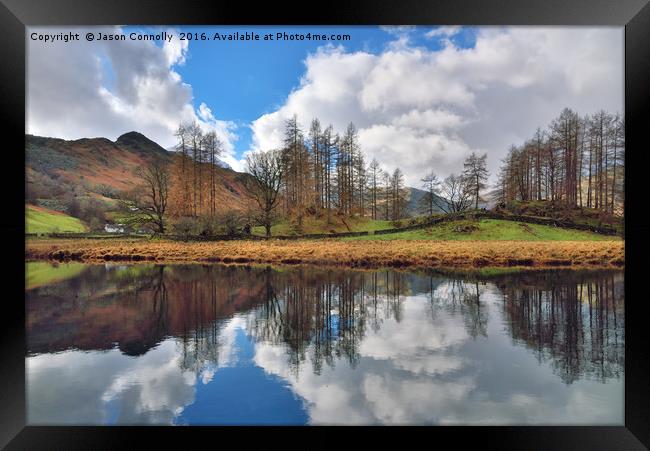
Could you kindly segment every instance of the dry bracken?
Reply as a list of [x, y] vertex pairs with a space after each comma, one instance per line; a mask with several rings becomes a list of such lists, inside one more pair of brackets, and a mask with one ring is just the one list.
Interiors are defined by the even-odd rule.
[[622, 267], [624, 263], [624, 241], [534, 241], [530, 242], [514, 241], [421, 241], [411, 240], [383, 242], [378, 241], [346, 242], [331, 240], [186, 242], [134, 240], [96, 240], [49, 239], [45, 240], [28, 240], [26, 244], [26, 260], [72, 260], [86, 262], [121, 261], [178, 262], [270, 263], [287, 264], [317, 264], [356, 267], [453, 267], [514, 266], [537, 267], [549, 266], [580, 267]]

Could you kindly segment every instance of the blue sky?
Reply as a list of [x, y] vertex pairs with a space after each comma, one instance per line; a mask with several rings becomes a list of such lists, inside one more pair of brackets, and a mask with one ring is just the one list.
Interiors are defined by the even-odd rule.
[[[27, 43], [27, 133], [62, 138], [105, 137], [113, 140], [127, 131], [139, 131], [168, 149], [175, 145], [174, 131], [182, 121], [197, 121], [203, 129], [215, 131], [225, 146], [221, 159], [237, 170], [245, 170], [245, 153], [281, 147], [284, 122], [295, 114], [305, 131], [314, 116], [341, 133], [351, 121], [358, 127], [360, 148], [369, 163], [375, 157], [386, 172], [401, 168], [407, 184], [419, 187], [422, 176], [433, 170], [440, 178], [461, 170], [463, 161], [471, 152], [488, 153], [488, 167], [493, 177], [511, 145], [522, 145], [539, 127], [544, 128], [567, 106], [584, 115], [603, 109], [612, 112], [623, 112], [623, 27], [369, 27], [289, 27], [134, 27], [105, 26], [99, 27], [30, 27]], [[220, 34], [254, 32], [261, 36], [282, 31], [292, 34], [350, 34], [350, 41], [179, 41], [179, 32], [205, 33], [211, 37], [217, 30]], [[84, 36], [88, 32], [129, 36], [130, 32], [154, 33], [164, 30], [175, 35], [171, 42], [134, 41], [48, 42], [30, 39], [32, 32], [47, 34], [77, 32]]]
[[[227, 119], [236, 123], [238, 139], [233, 143], [238, 157], [252, 146], [250, 123], [264, 114], [271, 113], [281, 107], [292, 89], [299, 87], [301, 78], [305, 71], [305, 58], [324, 45], [342, 46], [347, 52], [361, 51], [377, 55], [386, 50], [399, 31], [391, 32], [388, 28], [373, 26], [342, 27], [336, 26], [274, 26], [270, 27], [252, 26], [221, 26], [217, 27], [189, 26], [173, 28], [184, 33], [206, 33], [210, 39], [215, 32], [223, 34], [252, 32], [262, 36], [279, 32], [302, 34], [348, 34], [352, 39], [344, 41], [315, 41], [311, 40], [277, 41], [211, 41], [191, 40], [184, 64], [175, 68], [185, 82], [192, 86], [194, 94], [193, 104], [196, 109], [202, 101], [209, 105], [215, 117]], [[427, 39], [425, 33], [440, 27], [413, 27], [409, 33], [412, 45], [434, 50], [442, 49], [441, 39]], [[469, 48], [475, 43], [476, 29], [465, 27], [449, 38], [460, 48]], [[148, 33], [160, 32], [160, 28], [138, 27], [125, 27], [125, 32], [138, 31]], [[157, 40], [156, 45], [162, 47], [163, 43]], [[105, 69], [110, 72], [110, 65]]]

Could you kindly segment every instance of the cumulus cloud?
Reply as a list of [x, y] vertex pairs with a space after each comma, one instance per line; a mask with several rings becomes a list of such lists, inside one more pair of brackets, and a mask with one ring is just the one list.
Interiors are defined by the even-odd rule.
[[[547, 27], [485, 27], [478, 30], [474, 47], [462, 49], [447, 39], [441, 49], [433, 50], [411, 44], [412, 28], [390, 27], [383, 29], [396, 38], [380, 53], [350, 52], [341, 47], [323, 46], [305, 59], [306, 70], [298, 85], [278, 109], [260, 117], [252, 123], [253, 149], [265, 149], [281, 146], [284, 121], [296, 113], [304, 129], [314, 117], [342, 132], [350, 120], [359, 128], [360, 145], [367, 159], [377, 158], [386, 170], [391, 171], [399, 166], [405, 174], [407, 184], [418, 187], [420, 178], [431, 169], [443, 176], [462, 170], [463, 159], [473, 151], [488, 153], [489, 169], [494, 174], [511, 144], [519, 144], [531, 137], [538, 126], [544, 127], [567, 106], [583, 114], [598, 110], [623, 111], [623, 32], [621, 28]], [[426, 38], [448, 38], [461, 32], [459, 27], [439, 27], [424, 34]]]
[[[192, 87], [183, 81], [174, 67], [185, 64], [189, 43], [175, 39], [160, 46], [151, 41], [82, 41], [45, 43], [28, 39], [27, 78], [27, 133], [69, 139], [100, 136], [115, 140], [119, 135], [132, 130], [139, 131], [167, 149], [175, 144], [174, 132], [180, 121], [197, 121], [204, 131], [214, 130], [224, 144], [225, 161], [236, 167], [233, 142], [237, 139], [235, 123], [215, 118], [208, 106], [202, 103], [197, 111], [194, 107]], [[66, 28], [39, 27], [29, 29], [30, 33], [35, 32], [53, 34], [72, 31], [84, 36], [88, 32], [114, 34], [124, 34], [120, 27]]]

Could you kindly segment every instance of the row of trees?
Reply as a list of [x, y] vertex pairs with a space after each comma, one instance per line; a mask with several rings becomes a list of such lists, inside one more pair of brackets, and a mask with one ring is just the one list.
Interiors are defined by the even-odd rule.
[[281, 189], [283, 212], [286, 216], [294, 215], [300, 224], [306, 212], [327, 214], [327, 221], [331, 223], [333, 211], [345, 217], [355, 215], [396, 220], [404, 215], [409, 192], [405, 189], [403, 174], [398, 167], [391, 175], [383, 171], [379, 163], [375, 159], [367, 166], [359, 144], [358, 130], [353, 123], [349, 124], [342, 135], [334, 131], [333, 125], [323, 127], [317, 118], [313, 119], [306, 135], [301, 128], [295, 115], [285, 123], [284, 138], [284, 145], [279, 154], [282, 177]]
[[[357, 128], [350, 122], [342, 136], [335, 132], [332, 125], [323, 128], [318, 119], [313, 119], [306, 137], [295, 115], [285, 123], [283, 148], [274, 150], [253, 152], [247, 156], [247, 176], [243, 181], [252, 204], [246, 214], [249, 220], [263, 226], [269, 237], [272, 224], [280, 217], [295, 219], [300, 228], [305, 214], [325, 216], [330, 224], [334, 213], [347, 218], [354, 215], [396, 221], [406, 216], [409, 197], [402, 171], [398, 168], [388, 174], [374, 158], [367, 167], [360, 148]], [[548, 200], [572, 207], [588, 207], [616, 214], [622, 209], [624, 154], [623, 117], [602, 111], [590, 116], [581, 117], [571, 109], [564, 109], [545, 131], [538, 129], [533, 139], [520, 146], [511, 148], [500, 171], [494, 198], [503, 204], [513, 200]], [[165, 233], [164, 218], [171, 203], [174, 216], [214, 218], [217, 212], [217, 163], [223, 147], [214, 132], [204, 133], [196, 123], [179, 125], [177, 153], [170, 170], [165, 162], [157, 162], [142, 170], [143, 185], [138, 196], [130, 200], [129, 207], [139, 219], [154, 225], [156, 232]], [[452, 213], [480, 207], [488, 182], [487, 155], [472, 153], [464, 162], [463, 171], [440, 180], [432, 170], [421, 180], [424, 193], [420, 200], [420, 213], [430, 215], [438, 211]]]
[[498, 201], [506, 203], [513, 200], [529, 201], [534, 200], [547, 200], [571, 207], [589, 207], [613, 214], [622, 212], [624, 188], [623, 183], [625, 141], [623, 116], [602, 111], [582, 117], [567, 107], [545, 130], [538, 129], [533, 138], [521, 146], [513, 146], [504, 161], [499, 176], [496, 197]]
[[[404, 175], [398, 167], [391, 173], [384, 171], [378, 161], [374, 158], [367, 167], [359, 144], [358, 129], [350, 122], [342, 136], [335, 132], [331, 124], [324, 128], [316, 117], [312, 121], [306, 137], [295, 115], [285, 123], [284, 138], [284, 147], [273, 155], [277, 163], [255, 154], [249, 159], [248, 173], [260, 173], [260, 164], [272, 164], [280, 177], [279, 187], [274, 184], [267, 188], [279, 191], [273, 197], [283, 198], [282, 207], [284, 216], [296, 216], [299, 225], [305, 213], [325, 213], [330, 223], [334, 212], [346, 217], [354, 215], [367, 216], [373, 219], [398, 220], [406, 215], [409, 199], [409, 190], [405, 186]], [[433, 172], [423, 179], [425, 194], [421, 200], [421, 213], [430, 214], [440, 210], [450, 212], [462, 211], [473, 205], [478, 209], [481, 191], [485, 190], [488, 174], [486, 167], [486, 155], [473, 154], [466, 160], [464, 173], [453, 175], [440, 182]]]
[[215, 215], [217, 211], [217, 183], [218, 179], [216, 172], [218, 160], [223, 151], [223, 145], [214, 131], [204, 133], [196, 122], [190, 123], [181, 123], [176, 133], [178, 140], [176, 148], [180, 157], [175, 163], [172, 172], [175, 184], [179, 189], [174, 192], [178, 194], [174, 199], [178, 214], [185, 216], [191, 216], [195, 217], [204, 214]]
[[[296, 218], [300, 226], [305, 213], [326, 214], [329, 224], [333, 213], [346, 217], [356, 215], [395, 221], [406, 216], [409, 193], [405, 185], [403, 172], [398, 167], [391, 174], [383, 170], [376, 158], [366, 167], [358, 141], [358, 131], [351, 122], [341, 137], [330, 125], [323, 130], [318, 119], [313, 120], [306, 139], [295, 116], [285, 123], [284, 147], [276, 150], [255, 152], [247, 156], [247, 171], [250, 176], [243, 180], [253, 205], [247, 213], [248, 218], [264, 227], [269, 237], [272, 224], [281, 216]], [[187, 218], [215, 217], [218, 204], [216, 164], [222, 151], [222, 144], [213, 132], [204, 133], [196, 123], [180, 124], [176, 136], [178, 153], [170, 168], [165, 161], [156, 161], [141, 170], [142, 185], [135, 195], [129, 197], [125, 207], [136, 213], [130, 216], [134, 222], [147, 223], [158, 233], [165, 233], [165, 215], [169, 212], [168, 203], [175, 216]], [[422, 212], [428, 214], [438, 211], [457, 212], [469, 208], [474, 201], [476, 209], [487, 178], [486, 155], [478, 156], [473, 154], [465, 161], [465, 171], [460, 175], [450, 175], [441, 184], [433, 172], [423, 179], [426, 192], [421, 200]]]
[[[367, 168], [360, 149], [357, 128], [351, 122], [342, 136], [336, 133], [331, 125], [323, 129], [318, 119], [313, 120], [306, 138], [295, 116], [285, 123], [284, 147], [277, 150], [251, 153], [247, 159], [247, 172], [251, 176], [243, 180], [253, 204], [248, 216], [257, 223], [264, 226], [269, 235], [271, 225], [279, 216], [295, 217], [301, 226], [304, 214], [326, 214], [329, 224], [333, 213], [346, 217], [354, 215], [364, 216], [368, 214], [374, 219], [397, 220], [405, 215], [408, 201], [408, 191], [404, 185], [404, 175], [398, 167], [392, 174], [385, 173], [375, 159]], [[218, 203], [216, 167], [224, 147], [214, 132], [204, 133], [197, 123], [182, 123], [177, 130], [177, 156], [170, 165], [162, 161], [154, 162], [140, 171], [141, 187], [126, 198], [125, 209], [138, 213], [130, 215], [134, 223], [146, 223], [159, 233], [165, 232], [164, 216], [171, 211], [174, 216], [189, 218], [215, 217]]]
[[487, 154], [478, 155], [474, 152], [464, 160], [464, 170], [459, 174], [451, 174], [441, 181], [433, 171], [429, 172], [421, 181], [425, 194], [420, 200], [420, 213], [432, 215], [437, 211], [452, 213], [461, 212], [473, 207], [477, 209], [482, 201], [481, 192], [485, 190], [489, 174], [487, 167]]

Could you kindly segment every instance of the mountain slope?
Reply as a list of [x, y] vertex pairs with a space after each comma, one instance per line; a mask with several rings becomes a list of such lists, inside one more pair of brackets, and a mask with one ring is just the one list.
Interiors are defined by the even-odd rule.
[[[140, 133], [133, 131], [122, 135], [114, 141], [104, 138], [87, 138], [72, 140], [25, 135], [27, 194], [28, 202], [65, 212], [73, 199], [96, 199], [110, 207], [116, 204], [114, 199], [122, 192], [132, 189], [141, 183], [136, 171], [154, 160], [164, 160], [173, 164], [179, 154], [167, 150]], [[219, 165], [216, 170], [217, 186], [218, 210], [234, 209], [239, 210], [244, 209], [245, 200], [243, 180], [247, 176]]]
[[[407, 213], [411, 216], [418, 216], [429, 213], [426, 207], [427, 206], [423, 206], [423, 199], [428, 192], [415, 188], [409, 187], [409, 196], [407, 208]], [[446, 200], [439, 196], [436, 196], [438, 205], [446, 205]], [[434, 213], [443, 213], [444, 211], [440, 208], [438, 206], [434, 206]]]
[[151, 140], [136, 132], [131, 132], [121, 136], [114, 142], [104, 138], [86, 138], [69, 141], [58, 139], [26, 135], [26, 164], [28, 171], [28, 183], [36, 181], [30, 178], [30, 170], [60, 182], [75, 185], [81, 185], [88, 191], [97, 192], [99, 185], [105, 185], [119, 191], [132, 188], [136, 182], [134, 175], [136, 169], [143, 166], [153, 159], [170, 159], [170, 154]]

